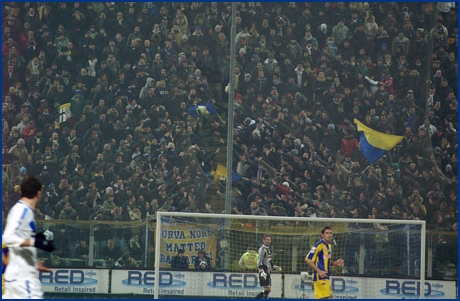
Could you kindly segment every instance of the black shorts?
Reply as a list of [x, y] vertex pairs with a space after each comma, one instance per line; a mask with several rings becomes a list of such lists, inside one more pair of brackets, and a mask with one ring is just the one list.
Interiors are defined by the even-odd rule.
[[260, 287], [271, 287], [271, 278], [270, 273], [265, 270], [264, 270], [266, 274], [267, 272], [267, 277], [264, 279], [260, 277], [260, 272], [259, 275], [259, 279]]

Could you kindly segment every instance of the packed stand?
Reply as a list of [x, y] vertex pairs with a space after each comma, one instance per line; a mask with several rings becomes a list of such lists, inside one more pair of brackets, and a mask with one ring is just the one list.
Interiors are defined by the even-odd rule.
[[[427, 219], [429, 229], [457, 230], [458, 29], [456, 3], [293, 3], [238, 3], [236, 23], [236, 61], [234, 70], [230, 70], [231, 5], [225, 2], [159, 3], [95, 3], [4, 3], [3, 8], [2, 171], [3, 217], [19, 198], [18, 182], [28, 174], [39, 175], [46, 192], [37, 210], [37, 218], [121, 221], [139, 220], [159, 210], [190, 212], [213, 212], [205, 198], [215, 152], [209, 152], [203, 142], [204, 130], [217, 139], [226, 137], [226, 123], [214, 117], [191, 117], [189, 108], [211, 102], [220, 115], [224, 115], [230, 77], [235, 76], [234, 170], [243, 178], [233, 183], [233, 213], [284, 216], [412, 219]], [[355, 118], [377, 131], [405, 136], [403, 141], [373, 165], [369, 165], [359, 148], [359, 134], [354, 123]], [[126, 248], [132, 235], [126, 235], [120, 249]]]
[[[448, 231], [457, 230], [457, 93], [457, 10], [446, 2], [435, 6], [410, 3], [349, 3], [339, 2], [335, 5], [330, 3], [298, 3], [241, 5], [239, 9], [241, 18], [241, 30], [237, 35], [236, 93], [234, 158], [238, 161], [236, 171], [245, 178], [234, 184], [233, 199], [235, 214], [320, 217], [417, 219], [428, 220], [428, 228]], [[403, 136], [403, 141], [372, 166], [368, 163], [359, 147], [359, 137], [354, 119], [379, 132]], [[432, 39], [432, 53], [427, 47]]]

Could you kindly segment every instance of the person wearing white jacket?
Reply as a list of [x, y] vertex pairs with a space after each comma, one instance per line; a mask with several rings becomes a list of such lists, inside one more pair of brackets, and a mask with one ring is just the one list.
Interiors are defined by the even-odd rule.
[[2, 241], [9, 251], [9, 262], [4, 274], [5, 284], [5, 292], [2, 298], [7, 299], [43, 299], [43, 294], [39, 277], [39, 270], [43, 271], [50, 272], [42, 263], [37, 261], [37, 248], [51, 253], [54, 249], [53, 240], [47, 240], [44, 234], [36, 234], [36, 225], [34, 215], [34, 211], [41, 197], [41, 193], [42, 185], [37, 178], [31, 176], [23, 179], [20, 184], [21, 198], [12, 208], [8, 215], [6, 227], [2, 237]]
[[382, 73], [382, 78], [380, 81], [376, 81], [371, 79], [367, 76], [365, 78], [372, 86], [371, 85], [371, 90], [374, 96], [380, 86], [384, 86], [386, 91], [390, 94], [394, 94], [393, 82], [393, 78], [388, 74], [389, 73], [385, 71], [383, 72]]

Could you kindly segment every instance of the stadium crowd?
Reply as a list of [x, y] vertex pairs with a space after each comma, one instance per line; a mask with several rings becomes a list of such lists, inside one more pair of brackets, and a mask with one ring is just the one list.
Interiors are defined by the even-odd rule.
[[[455, 3], [373, 3], [363, 2], [287, 3], [242, 2], [238, 4], [236, 23], [236, 61], [234, 70], [230, 70], [231, 6], [229, 2], [192, 3], [130, 2], [13, 2], [3, 2], [2, 58], [3, 66], [2, 100], [2, 213], [4, 217], [18, 198], [18, 181], [30, 174], [38, 176], [44, 185], [43, 199], [36, 210], [36, 219], [129, 221], [142, 219], [158, 210], [192, 212], [213, 212], [205, 198], [216, 152], [210, 152], [203, 140], [205, 132], [219, 140], [226, 137], [226, 122], [212, 116], [193, 118], [189, 107], [211, 103], [220, 115], [225, 116], [229, 78], [235, 76], [234, 170], [243, 178], [233, 183], [233, 213], [284, 216], [413, 219], [427, 220], [429, 229], [457, 231], [458, 131], [458, 29]], [[355, 118], [376, 131], [404, 136], [401, 143], [371, 166], [361, 152]]]

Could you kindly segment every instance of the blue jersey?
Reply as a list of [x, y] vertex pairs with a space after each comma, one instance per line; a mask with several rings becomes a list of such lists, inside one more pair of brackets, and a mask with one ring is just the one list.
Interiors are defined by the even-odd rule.
[[[329, 275], [331, 255], [332, 252], [331, 245], [327, 243], [322, 239], [316, 243], [312, 248], [310, 252], [308, 253], [306, 258], [312, 260], [319, 269], [327, 272], [327, 277], [322, 279], [329, 279]], [[314, 271], [312, 281], [320, 280], [318, 276], [316, 271]]]

